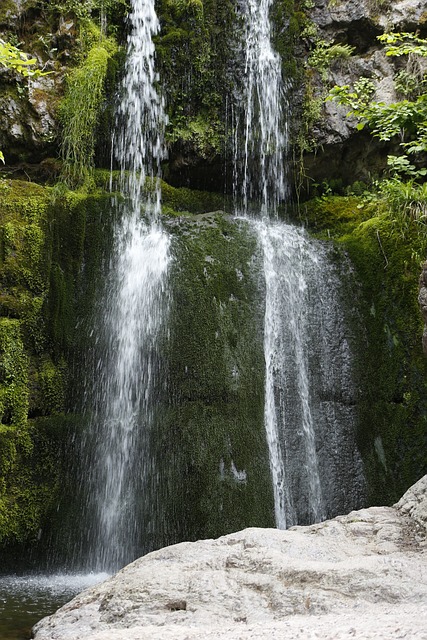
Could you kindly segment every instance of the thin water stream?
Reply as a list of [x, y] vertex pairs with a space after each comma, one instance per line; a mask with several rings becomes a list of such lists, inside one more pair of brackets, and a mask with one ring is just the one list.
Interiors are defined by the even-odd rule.
[[275, 217], [278, 206], [286, 194], [285, 170], [285, 156], [287, 144], [287, 99], [282, 72], [282, 61], [272, 44], [272, 26], [270, 18], [271, 0], [248, 0], [240, 5], [243, 19], [243, 43], [245, 57], [242, 72], [242, 79], [236, 99], [234, 130], [234, 195], [239, 213], [249, 214], [254, 206], [254, 215], [264, 217]]
[[132, 0], [129, 18], [130, 26], [125, 69], [118, 112], [115, 154], [121, 170], [121, 191], [125, 198], [118, 203], [118, 218], [114, 233], [114, 244], [98, 315], [94, 320], [94, 332], [102, 337], [97, 343], [96, 370], [92, 372], [93, 388], [86, 411], [92, 416], [87, 440], [83, 439], [82, 456], [86, 461], [82, 469], [88, 493], [87, 534], [89, 541], [85, 565], [93, 570], [118, 569], [144, 551], [144, 534], [157, 518], [154, 512], [150, 514], [150, 524], [143, 521], [141, 501], [156, 504], [155, 496], [150, 494], [151, 478], [155, 473], [150, 454], [150, 434], [155, 416], [156, 391], [160, 384], [158, 339], [165, 326], [168, 310], [167, 276], [169, 263], [169, 237], [159, 223], [160, 205], [160, 163], [165, 154], [163, 142], [166, 119], [162, 96], [157, 92], [153, 37], [160, 29], [152, 0]]
[[159, 384], [158, 340], [165, 323], [168, 307], [167, 275], [169, 263], [169, 238], [159, 223], [160, 203], [160, 163], [164, 155], [163, 137], [166, 120], [162, 98], [156, 87], [153, 36], [160, 30], [153, 0], [131, 0], [126, 62], [118, 110], [114, 153], [121, 170], [121, 191], [124, 198], [118, 201], [112, 253], [106, 274], [101, 306], [94, 318], [91, 332], [94, 337], [95, 369], [87, 371], [87, 389], [85, 411], [90, 418], [88, 431], [81, 444], [81, 481], [86, 497], [82, 539], [76, 543], [71, 565], [86, 568], [91, 573], [0, 578], [0, 637], [4, 640], [22, 640], [30, 637], [30, 629], [43, 615], [49, 615], [83, 589], [105, 579], [107, 575], [132, 560], [144, 550], [142, 539], [148, 527], [155, 528], [154, 516], [147, 522], [141, 521], [140, 501], [156, 503], [149, 491], [150, 479], [154, 473], [150, 456], [150, 431], [155, 414], [156, 390]]
[[[278, 207], [285, 202], [288, 190], [286, 180], [287, 124], [289, 116], [288, 88], [282, 72], [282, 61], [273, 46], [273, 30], [270, 18], [271, 0], [249, 0], [240, 4], [244, 27], [245, 62], [242, 86], [235, 105], [234, 142], [234, 192], [236, 213], [246, 216], [256, 235], [262, 256], [265, 293], [264, 338], [265, 378], [264, 422], [269, 453], [275, 508], [276, 526], [280, 528], [320, 521], [342, 510], [345, 500], [338, 496], [343, 479], [355, 503], [360, 499], [363, 473], [352, 427], [354, 416], [345, 403], [335, 402], [342, 392], [335, 392], [341, 387], [349, 397], [354, 395], [351, 367], [352, 357], [342, 305], [341, 285], [327, 251], [321, 243], [311, 240], [300, 228], [278, 221]], [[350, 463], [345, 470], [338, 460], [340, 450]], [[339, 412], [343, 417], [340, 425], [336, 418]]]

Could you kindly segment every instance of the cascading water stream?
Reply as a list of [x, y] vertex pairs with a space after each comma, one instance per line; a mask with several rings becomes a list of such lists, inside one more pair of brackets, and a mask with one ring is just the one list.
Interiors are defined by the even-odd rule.
[[[264, 332], [264, 350], [266, 366], [265, 401], [265, 423], [269, 445], [275, 504], [276, 525], [281, 529], [303, 521], [317, 522], [325, 518], [315, 439], [315, 431], [311, 407], [310, 352], [310, 320], [320, 317], [309, 307], [309, 298], [325, 273], [318, 268], [321, 261], [319, 248], [310, 243], [302, 231], [289, 225], [259, 221], [253, 224], [263, 252], [266, 290], [266, 302]], [[295, 501], [296, 488], [305, 498], [305, 510], [297, 508]]]
[[241, 7], [244, 23], [245, 55], [243, 79], [236, 105], [234, 159], [234, 196], [242, 213], [248, 214], [251, 200], [258, 201], [261, 205], [261, 217], [270, 217], [275, 214], [278, 205], [285, 195], [284, 157], [287, 143], [286, 97], [282, 75], [282, 65], [280, 57], [274, 50], [271, 41], [272, 30], [269, 12], [272, 4], [272, 0], [246, 0]]
[[[337, 305], [315, 310], [308, 308], [315, 289], [324, 291], [322, 280], [331, 272], [327, 257], [321, 246], [309, 240], [300, 229], [277, 222], [277, 209], [286, 197], [286, 156], [288, 108], [286, 85], [283, 79], [281, 59], [272, 46], [272, 26], [269, 15], [272, 0], [248, 0], [240, 5], [244, 23], [245, 55], [243, 82], [235, 107], [234, 186], [236, 213], [251, 214], [249, 221], [257, 237], [262, 253], [265, 285], [264, 353], [265, 359], [265, 422], [274, 495], [276, 525], [281, 529], [294, 524], [320, 521], [327, 516], [334, 492], [330, 474], [323, 469], [318, 454], [319, 447], [327, 450], [328, 431], [321, 428], [327, 421], [319, 407], [319, 396], [327, 387], [326, 381], [313, 374], [312, 367], [319, 351], [312, 343], [313, 325], [321, 332], [323, 320], [345, 326]], [[330, 290], [330, 300], [338, 295], [337, 290]], [[327, 348], [334, 349], [333, 338]], [[345, 363], [351, 358], [346, 350]], [[324, 496], [327, 485], [329, 496]]]
[[156, 515], [150, 513], [150, 522], [143, 522], [141, 502], [148, 501], [156, 502], [150, 494], [154, 472], [150, 452], [150, 432], [155, 416], [156, 395], [161, 385], [158, 342], [165, 328], [168, 305], [166, 281], [169, 263], [169, 238], [159, 224], [160, 200], [160, 163], [164, 155], [163, 137], [166, 120], [163, 101], [156, 88], [153, 38], [159, 28], [153, 0], [132, 0], [126, 62], [117, 121], [118, 136], [114, 151], [121, 170], [121, 190], [124, 197], [118, 202], [113, 246], [105, 289], [100, 305], [94, 389], [90, 396], [91, 425], [85, 447], [93, 451], [93, 459], [89, 462], [88, 533], [89, 542], [88, 565], [93, 569], [115, 569], [134, 559], [144, 549], [141, 541]]
[[286, 509], [290, 502], [288, 481], [284, 458], [284, 443], [281, 437], [282, 426], [276, 412], [275, 385], [276, 361], [284, 357], [279, 348], [281, 323], [279, 323], [275, 305], [278, 299], [277, 285], [280, 277], [275, 270], [277, 266], [272, 247], [268, 218], [277, 216], [277, 208], [285, 194], [284, 158], [287, 143], [285, 109], [285, 94], [280, 57], [272, 47], [270, 14], [272, 0], [249, 0], [241, 5], [244, 26], [245, 54], [243, 81], [236, 103], [234, 122], [234, 197], [237, 214], [256, 213], [264, 222], [250, 222], [254, 227], [263, 255], [266, 292], [266, 302], [264, 326], [265, 382], [265, 403], [264, 418], [269, 454], [274, 497], [276, 527], [285, 528], [287, 523]]

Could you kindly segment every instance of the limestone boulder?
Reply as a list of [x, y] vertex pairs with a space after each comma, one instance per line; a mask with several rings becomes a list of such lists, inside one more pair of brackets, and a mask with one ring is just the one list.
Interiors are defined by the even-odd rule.
[[426, 638], [427, 620], [427, 552], [426, 537], [427, 509], [427, 476], [425, 476], [393, 507], [375, 507], [359, 510], [323, 523], [281, 531], [273, 529], [249, 529], [217, 539], [183, 543], [159, 550], [137, 560], [102, 584], [83, 592], [53, 615], [41, 621], [34, 629], [34, 640], [168, 640], [213, 639], [318, 638]]
[[388, 3], [388, 10], [386, 14], [388, 24], [386, 26], [391, 28], [396, 31], [400, 31], [413, 30], [419, 26], [424, 26], [427, 21], [427, 9], [425, 0], [400, 0], [400, 1]]

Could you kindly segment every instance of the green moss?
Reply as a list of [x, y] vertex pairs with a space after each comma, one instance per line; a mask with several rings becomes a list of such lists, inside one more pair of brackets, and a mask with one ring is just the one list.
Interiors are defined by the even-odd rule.
[[[184, 536], [194, 538], [220, 535], [247, 526], [274, 526], [274, 513], [268, 457], [264, 426], [264, 376], [262, 330], [263, 320], [260, 304], [259, 277], [254, 259], [256, 243], [244, 224], [240, 225], [216, 213], [183, 218], [170, 229], [177, 236], [173, 244], [175, 257], [171, 281], [173, 295], [169, 324], [171, 333], [169, 342], [165, 345], [168, 376], [169, 406], [162, 414], [159, 426], [159, 448], [163, 460], [160, 467], [168, 470], [169, 477], [165, 485], [174, 487], [172, 509], [176, 527]], [[165, 496], [166, 503], [172, 497]], [[165, 464], [167, 455], [171, 460]]]
[[[64, 459], [57, 456], [66, 448], [68, 434], [61, 421], [68, 397], [68, 375], [67, 356], [74, 348], [76, 317], [77, 291], [83, 276], [82, 265], [86, 254], [86, 263], [91, 264], [91, 257], [96, 256], [99, 264], [100, 246], [106, 240], [99, 230], [105, 227], [99, 224], [100, 213], [106, 210], [111, 218], [109, 195], [74, 193], [65, 190], [45, 188], [31, 183], [7, 180], [0, 183], [0, 419], [0, 544], [12, 544], [34, 539], [45, 524], [58, 497], [60, 475], [65, 469]], [[92, 293], [98, 286], [94, 278]]]
[[8, 24], [8, 18], [10, 15], [14, 15], [16, 12], [16, 3], [11, 0], [4, 0], [0, 9], [0, 24]]
[[28, 360], [21, 337], [19, 321], [6, 318], [0, 318], [0, 367], [1, 403], [0, 410], [2, 423], [12, 425], [17, 429], [25, 429], [28, 409]]
[[11, 549], [19, 543], [36, 542], [42, 532], [42, 527], [46, 520], [46, 514], [53, 510], [60, 487], [60, 453], [64, 439], [63, 434], [52, 421], [49, 429], [47, 419], [30, 421], [28, 425], [28, 436], [31, 443], [31, 448], [22, 443], [12, 428], [6, 430], [0, 426], [0, 549], [6, 547]]
[[20, 319], [22, 334], [35, 350], [43, 349], [43, 330], [41, 318], [41, 310], [47, 293], [48, 285], [49, 259], [46, 234], [48, 226], [50, 195], [50, 190], [29, 183], [18, 181], [3, 181], [0, 187], [0, 281], [1, 285], [0, 304], [1, 315]]
[[[232, 211], [231, 199], [223, 194], [196, 190], [183, 187], [177, 188], [172, 186], [162, 179], [160, 183], [162, 198], [162, 205], [164, 213], [172, 216], [186, 212], [196, 214], [213, 211], [223, 210]], [[111, 187], [114, 192], [119, 191], [120, 185], [120, 171], [111, 171], [100, 169], [96, 169], [93, 174], [95, 185], [102, 190], [109, 191]], [[151, 192], [154, 187], [154, 183], [151, 179], [147, 178], [145, 187], [147, 192]], [[115, 197], [121, 197], [119, 193], [115, 193]], [[104, 197], [100, 192], [99, 197]], [[85, 194], [82, 198], [86, 198]]]
[[167, 141], [173, 143], [179, 141], [182, 143], [190, 143], [192, 147], [200, 158], [205, 159], [212, 159], [222, 150], [224, 133], [224, 125], [215, 119], [212, 123], [210, 119], [210, 113], [207, 110], [194, 117], [176, 117], [175, 126], [168, 134]]
[[379, 205], [372, 203], [366, 203], [362, 198], [354, 196], [343, 197], [339, 196], [323, 196], [325, 197], [315, 198], [298, 206], [297, 212], [300, 222], [307, 226], [320, 237], [328, 239], [332, 237], [339, 237], [351, 232], [363, 221], [371, 218], [378, 210]]
[[64, 161], [63, 172], [63, 178], [71, 185], [76, 185], [84, 183], [90, 180], [94, 162], [96, 135], [100, 117], [100, 113], [105, 97], [105, 86], [111, 67], [112, 56], [118, 51], [113, 39], [102, 39], [94, 43], [81, 65], [73, 70], [68, 77], [66, 94], [60, 108], [60, 114], [63, 125], [61, 153]]
[[307, 19], [305, 3], [297, 0], [275, 0], [272, 5], [271, 16], [273, 27], [273, 45], [275, 49], [281, 56], [284, 76], [288, 81], [300, 81], [302, 74], [302, 68], [299, 60], [295, 54], [301, 35], [306, 27], [308, 21]]
[[67, 366], [64, 360], [55, 365], [50, 358], [45, 357], [39, 361], [34, 361], [35, 370], [32, 371], [31, 384], [31, 402], [29, 408], [30, 415], [35, 416], [48, 416], [62, 413], [64, 409], [67, 373]]
[[162, 192], [162, 202], [165, 209], [171, 213], [175, 212], [204, 213], [211, 211], [217, 211], [229, 206], [229, 202], [225, 195], [208, 192], [198, 191], [185, 188], [176, 188], [172, 187], [163, 181], [161, 186]]
[[40, 496], [40, 487], [34, 484], [31, 469], [34, 463], [34, 458], [37, 454], [34, 448], [34, 442], [27, 420], [29, 405], [29, 358], [22, 339], [20, 321], [15, 319], [0, 318], [0, 415], [1, 419], [0, 430], [0, 545], [8, 540], [22, 540], [30, 533], [34, 536], [40, 523], [40, 515], [49, 497], [45, 487]]
[[303, 205], [302, 218], [321, 237], [333, 237], [338, 246], [345, 250], [351, 258], [360, 287], [360, 293], [350, 292], [351, 297], [360, 300], [361, 315], [353, 316], [354, 330], [360, 330], [360, 321], [365, 328], [365, 344], [357, 355], [357, 375], [360, 382], [360, 392], [358, 440], [365, 466], [370, 493], [369, 502], [377, 504], [393, 504], [410, 485], [427, 472], [425, 453], [427, 442], [427, 360], [422, 353], [422, 322], [418, 304], [418, 281], [420, 269], [420, 257], [427, 254], [427, 236], [415, 219], [397, 217], [384, 199], [342, 198], [336, 196], [319, 198]]

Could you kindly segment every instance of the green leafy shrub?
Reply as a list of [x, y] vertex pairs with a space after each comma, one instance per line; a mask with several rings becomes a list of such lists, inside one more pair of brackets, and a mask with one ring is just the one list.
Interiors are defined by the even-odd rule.
[[[406, 99], [389, 104], [371, 99], [375, 89], [373, 82], [369, 79], [361, 78], [354, 84], [353, 90], [349, 85], [337, 86], [332, 88], [327, 99], [335, 101], [350, 108], [348, 115], [356, 117], [359, 121], [357, 128], [362, 130], [366, 125], [373, 135], [383, 141], [398, 140], [402, 151], [400, 156], [389, 156], [388, 163], [390, 173], [419, 178], [427, 174], [426, 168], [417, 166], [421, 154], [427, 152], [427, 95], [425, 82], [418, 84], [417, 91], [412, 90], [413, 99]], [[394, 57], [407, 56], [416, 56], [427, 57], [427, 40], [423, 39], [412, 33], [388, 33], [378, 36], [379, 40], [386, 43], [386, 55]], [[402, 88], [402, 73], [396, 77], [398, 83], [397, 88]], [[412, 155], [416, 164], [411, 163], [406, 154]]]

